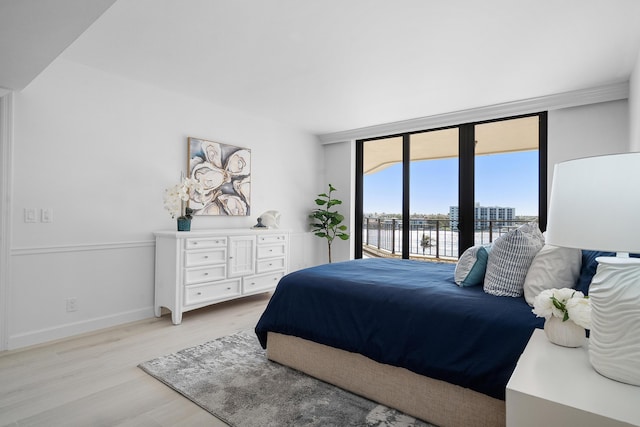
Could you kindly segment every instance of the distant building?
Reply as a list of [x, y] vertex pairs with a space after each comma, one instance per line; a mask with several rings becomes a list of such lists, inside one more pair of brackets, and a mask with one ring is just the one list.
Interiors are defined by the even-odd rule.
[[[489, 207], [481, 206], [477, 202], [474, 211], [475, 229], [480, 230], [489, 229], [491, 220], [494, 227], [500, 227], [512, 225], [511, 221], [515, 220], [515, 208], [511, 207], [505, 207], [491, 206]], [[459, 207], [455, 206], [450, 206], [449, 215], [452, 229], [457, 230], [459, 221]]]

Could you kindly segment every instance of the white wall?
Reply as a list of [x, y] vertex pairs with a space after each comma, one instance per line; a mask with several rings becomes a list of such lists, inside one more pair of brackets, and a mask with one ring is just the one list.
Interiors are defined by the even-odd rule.
[[550, 195], [554, 165], [559, 162], [572, 159], [599, 155], [625, 152], [629, 151], [629, 104], [627, 100], [619, 100], [550, 111], [548, 117], [548, 195]]
[[[13, 187], [8, 325], [9, 347], [14, 348], [128, 321], [152, 316], [153, 294], [154, 230], [175, 228], [175, 223], [164, 209], [162, 201], [164, 189], [176, 183], [187, 164], [187, 137], [192, 136], [250, 148], [252, 152], [252, 204], [250, 217], [196, 217], [191, 229], [247, 227], [254, 225], [259, 214], [273, 208], [282, 212], [282, 227], [292, 230], [290, 268], [300, 268], [319, 263], [308, 232], [307, 215], [322, 180], [322, 151], [315, 137], [283, 125], [122, 78], [64, 60], [58, 59], [23, 91], [15, 94], [13, 158]], [[53, 222], [23, 222], [25, 208], [52, 208]], [[65, 298], [78, 298], [78, 311], [66, 313]]]
[[[318, 193], [327, 193], [328, 185], [331, 184], [338, 190], [332, 195], [343, 203], [335, 208], [346, 217], [344, 223], [348, 228], [347, 233], [351, 236], [353, 233], [355, 219], [353, 215], [355, 192], [355, 142], [346, 142], [323, 145], [324, 153], [324, 182]], [[354, 255], [353, 238], [351, 237], [348, 240], [334, 239], [332, 246], [332, 262], [338, 262], [353, 259]], [[326, 239], [317, 239], [322, 241], [319, 247], [322, 262], [328, 262], [328, 252]]]
[[629, 151], [636, 152], [640, 152], [640, 52], [639, 50], [635, 66], [630, 78], [629, 110], [630, 126], [630, 140]]

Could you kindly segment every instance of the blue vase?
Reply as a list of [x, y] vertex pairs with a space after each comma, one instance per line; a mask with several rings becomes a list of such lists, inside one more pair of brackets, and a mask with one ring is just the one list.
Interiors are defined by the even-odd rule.
[[190, 231], [191, 220], [186, 218], [178, 218], [177, 221], [177, 230], [180, 231]]

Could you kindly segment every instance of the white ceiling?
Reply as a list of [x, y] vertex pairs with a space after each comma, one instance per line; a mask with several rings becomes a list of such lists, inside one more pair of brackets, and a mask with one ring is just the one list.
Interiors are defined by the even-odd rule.
[[640, 49], [640, 1], [636, 0], [392, 0], [119, 0], [62, 54], [63, 58], [281, 122], [317, 134], [341, 131], [627, 81]]
[[116, 0], [0, 0], [0, 97], [3, 89], [20, 90], [25, 87], [97, 19]]

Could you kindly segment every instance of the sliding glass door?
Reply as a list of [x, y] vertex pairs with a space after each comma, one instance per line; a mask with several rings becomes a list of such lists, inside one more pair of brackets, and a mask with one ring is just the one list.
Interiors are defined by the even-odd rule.
[[546, 224], [546, 113], [479, 123], [466, 124], [453, 127], [357, 141], [356, 223], [362, 234], [354, 236], [356, 257], [376, 256], [424, 259], [455, 259], [469, 246], [491, 242], [500, 235], [523, 222], [538, 220], [543, 231]]
[[457, 205], [459, 165], [458, 157], [459, 133], [456, 128], [410, 134], [410, 149], [409, 200], [410, 212], [409, 223], [411, 239], [409, 253], [411, 257], [420, 257], [453, 258], [457, 257], [457, 233], [452, 230], [448, 214], [451, 207]]
[[475, 204], [474, 208], [475, 230], [474, 244], [487, 243], [525, 221], [533, 221], [538, 220], [539, 171], [540, 167], [539, 156], [539, 129], [538, 116], [520, 118], [475, 125]]
[[398, 256], [402, 254], [403, 195], [403, 136], [364, 141], [362, 145], [362, 150], [364, 154], [362, 196], [364, 211], [363, 233], [362, 239], [366, 253], [371, 256]]

